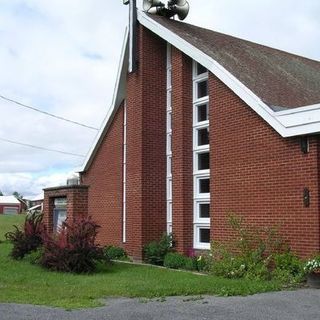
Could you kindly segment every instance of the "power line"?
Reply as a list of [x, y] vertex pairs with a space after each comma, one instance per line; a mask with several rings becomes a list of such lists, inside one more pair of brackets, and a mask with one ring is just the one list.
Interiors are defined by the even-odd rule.
[[90, 129], [98, 131], [99, 129], [94, 127], [83, 124], [76, 121], [71, 120], [60, 116], [55, 115], [45, 111], [39, 109], [28, 105], [24, 104], [12, 99], [6, 97], [2, 95], [0, 95], [0, 98], [7, 101], [15, 104], [21, 107], [22, 107], [38, 112], [55, 118], [59, 120], [65, 121], [76, 125], [84, 127]]
[[59, 150], [51, 149], [39, 146], [37, 146], [20, 142], [7, 139], [1, 138], [0, 139], [0, 140], [9, 143], [23, 146], [37, 149], [47, 151], [59, 153], [73, 156], [80, 157], [84, 158], [85, 156], [83, 155], [67, 152]]

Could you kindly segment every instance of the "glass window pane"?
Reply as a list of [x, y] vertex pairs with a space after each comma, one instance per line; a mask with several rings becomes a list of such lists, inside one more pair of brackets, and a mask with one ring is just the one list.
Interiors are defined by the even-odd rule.
[[200, 203], [199, 206], [199, 218], [210, 218], [210, 204], [208, 203]]
[[199, 193], [210, 193], [210, 179], [208, 178], [204, 178], [206, 179], [199, 179]]
[[202, 153], [198, 154], [198, 170], [208, 170], [210, 167], [210, 159], [209, 152], [205, 152], [207, 153]]
[[172, 152], [172, 135], [170, 134], [168, 135], [167, 136], [167, 152], [170, 153]]
[[202, 81], [197, 83], [198, 89], [198, 97], [196, 98], [201, 98], [207, 96], [208, 96], [208, 81], [206, 80]]
[[199, 129], [198, 132], [198, 146], [207, 145], [209, 144], [209, 128], [202, 128], [204, 129]]
[[168, 202], [168, 209], [167, 216], [167, 220], [168, 224], [170, 222], [172, 222], [172, 202]]
[[202, 243], [210, 243], [210, 229], [202, 229], [202, 227], [199, 231], [199, 242]]
[[168, 180], [168, 191], [167, 200], [172, 200], [172, 180], [170, 180], [172, 179]]
[[197, 75], [199, 75], [207, 72], [207, 69], [203, 66], [201, 64], [197, 63]]
[[172, 157], [170, 156], [171, 157], [167, 157], [167, 173], [169, 177], [172, 173]]
[[171, 131], [172, 127], [172, 114], [173, 113], [169, 112], [167, 114], [167, 130], [168, 132]]
[[203, 104], [198, 106], [197, 107], [197, 122], [207, 121], [209, 119], [208, 106], [207, 104]]

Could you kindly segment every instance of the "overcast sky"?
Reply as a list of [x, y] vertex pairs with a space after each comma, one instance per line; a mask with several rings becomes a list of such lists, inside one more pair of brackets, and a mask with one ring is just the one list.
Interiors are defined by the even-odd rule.
[[[123, 5], [121, 0], [0, 0], [0, 94], [38, 108], [95, 127], [99, 127], [108, 111], [111, 102], [124, 31], [128, 18], [127, 7]], [[208, 28], [288, 51], [320, 61], [320, 0], [297, 1], [293, 0], [237, 0], [190, 0], [190, 13], [185, 22]], [[84, 158], [33, 149], [0, 141], [0, 190], [7, 195], [16, 190], [26, 196], [38, 195], [43, 188], [63, 184], [68, 176], [82, 164]], [[82, 155], [86, 155], [94, 140], [97, 131], [65, 123], [18, 106], [0, 99], [0, 139], [8, 139]]]

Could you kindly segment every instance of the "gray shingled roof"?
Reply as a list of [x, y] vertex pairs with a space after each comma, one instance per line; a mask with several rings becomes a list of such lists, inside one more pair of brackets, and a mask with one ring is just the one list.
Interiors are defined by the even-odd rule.
[[283, 108], [293, 108], [320, 103], [320, 62], [261, 45], [248, 41], [188, 24], [169, 19], [160, 16], [148, 15], [153, 19], [215, 60], [220, 64], [272, 108], [276, 111]]

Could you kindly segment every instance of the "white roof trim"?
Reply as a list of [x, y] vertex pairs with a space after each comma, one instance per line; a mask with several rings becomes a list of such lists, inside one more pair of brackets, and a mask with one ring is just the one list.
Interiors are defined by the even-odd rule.
[[113, 113], [119, 106], [125, 97], [126, 91], [126, 77], [128, 69], [128, 49], [127, 51], [128, 43], [128, 29], [126, 26], [125, 32], [119, 64], [118, 69], [115, 87], [114, 89], [112, 103], [98, 133], [92, 146], [87, 154], [85, 161], [79, 172], [83, 172], [88, 169], [97, 151], [102, 142], [105, 135], [113, 118]]
[[275, 112], [256, 95], [221, 65], [212, 58], [180, 37], [151, 18], [147, 16], [144, 12], [138, 11], [138, 21], [144, 26], [189, 56], [196, 61], [204, 66], [225, 84], [270, 125], [283, 137], [288, 137], [316, 133], [320, 133], [320, 105], [303, 107], [285, 111]]

